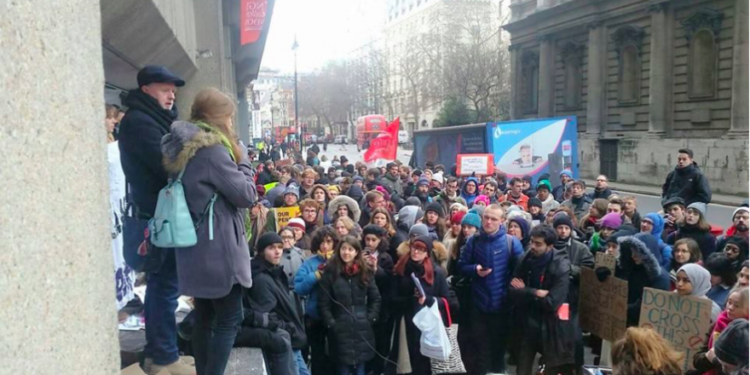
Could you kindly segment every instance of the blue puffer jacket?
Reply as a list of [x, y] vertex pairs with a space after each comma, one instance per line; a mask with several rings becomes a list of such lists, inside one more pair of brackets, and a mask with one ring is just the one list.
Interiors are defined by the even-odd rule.
[[[514, 265], [523, 253], [523, 248], [518, 239], [512, 236], [512, 250], [509, 254], [508, 243], [505, 228], [501, 226], [497, 233], [490, 235], [486, 234], [482, 228], [479, 233], [470, 237], [461, 253], [458, 266], [462, 274], [471, 278], [472, 294], [476, 305], [482, 312], [499, 312], [503, 306], [512, 274]], [[476, 268], [480, 263], [483, 268], [491, 268], [493, 272], [482, 278], [477, 273]]]
[[662, 234], [664, 227], [664, 220], [659, 214], [655, 213], [649, 213], [643, 217], [650, 220], [653, 224], [653, 227], [651, 233], [657, 240], [662, 257], [660, 264], [662, 268], [668, 271], [670, 270], [672, 257], [672, 247], [666, 244], [662, 239]]
[[295, 289], [295, 293], [301, 296], [307, 296], [305, 307], [305, 315], [309, 316], [314, 319], [320, 319], [320, 315], [318, 309], [318, 280], [315, 273], [320, 265], [326, 262], [322, 256], [318, 255], [315, 255], [304, 261], [298, 270], [294, 280]]

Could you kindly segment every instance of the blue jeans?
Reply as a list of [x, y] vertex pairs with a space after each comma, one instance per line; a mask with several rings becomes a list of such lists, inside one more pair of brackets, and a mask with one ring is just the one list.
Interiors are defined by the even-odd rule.
[[309, 375], [311, 374], [302, 356], [302, 351], [300, 350], [294, 350], [294, 352], [296, 359], [299, 372], [298, 371], [299, 375]]
[[147, 291], [144, 303], [144, 311], [146, 323], [146, 346], [144, 350], [145, 356], [152, 358], [154, 364], [161, 365], [167, 365], [173, 363], [179, 359], [175, 313], [178, 303], [178, 281], [175, 260], [174, 249], [161, 249], [164, 253], [164, 260], [160, 268], [155, 272], [148, 273]]
[[364, 363], [354, 365], [348, 365], [340, 364], [338, 367], [338, 375], [365, 375], [365, 367]]
[[235, 284], [226, 296], [216, 299], [195, 299], [195, 317], [196, 321], [192, 340], [193, 352], [196, 362], [196, 370], [198, 375], [223, 375], [241, 322], [243, 318], [242, 301], [242, 288], [240, 284]]

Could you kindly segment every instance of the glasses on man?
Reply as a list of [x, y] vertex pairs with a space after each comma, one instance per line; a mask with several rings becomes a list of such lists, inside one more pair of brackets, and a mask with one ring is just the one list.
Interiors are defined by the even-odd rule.
[[294, 240], [294, 236], [290, 235], [283, 235], [285, 236], [281, 236], [282, 240]]
[[314, 209], [307, 209], [303, 211], [303, 213], [308, 214], [315, 214], [317, 211]]

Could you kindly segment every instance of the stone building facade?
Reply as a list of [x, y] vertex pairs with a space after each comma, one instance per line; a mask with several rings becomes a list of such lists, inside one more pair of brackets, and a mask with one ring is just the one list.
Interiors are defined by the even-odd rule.
[[574, 115], [578, 118], [580, 174], [585, 178], [603, 173], [620, 182], [660, 185], [676, 163], [676, 150], [685, 146], [695, 151], [695, 159], [717, 193], [748, 194], [748, 0], [514, 0], [510, 3], [512, 19], [504, 28], [511, 34], [512, 105], [511, 116], [515, 119]]

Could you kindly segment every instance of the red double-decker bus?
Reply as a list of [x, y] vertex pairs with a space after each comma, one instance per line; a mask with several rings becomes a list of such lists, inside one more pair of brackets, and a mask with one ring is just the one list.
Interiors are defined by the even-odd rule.
[[381, 115], [366, 115], [358, 118], [356, 127], [357, 133], [357, 144], [359, 149], [364, 148], [365, 145], [369, 145], [369, 141], [378, 136], [388, 125], [385, 116]]

